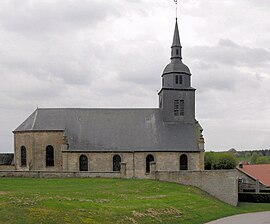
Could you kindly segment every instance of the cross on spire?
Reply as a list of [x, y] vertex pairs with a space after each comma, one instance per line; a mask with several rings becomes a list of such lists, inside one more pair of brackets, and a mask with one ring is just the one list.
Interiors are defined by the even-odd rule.
[[174, 0], [176, 9], [176, 19], [177, 21], [178, 13], [178, 0]]

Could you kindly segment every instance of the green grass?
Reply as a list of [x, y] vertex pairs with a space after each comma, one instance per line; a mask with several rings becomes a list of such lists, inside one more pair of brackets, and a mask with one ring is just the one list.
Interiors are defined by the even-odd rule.
[[0, 178], [0, 223], [25, 223], [29, 224], [34, 223], [140, 223], [183, 223], [198, 224], [222, 217], [241, 213], [270, 210], [270, 204], [254, 204], [242, 203], [236, 208], [223, 203], [196, 188], [184, 186], [172, 183], [168, 183], [148, 180], [141, 180], [133, 179], [129, 180], [113, 179], [42, 179], [10, 178]]

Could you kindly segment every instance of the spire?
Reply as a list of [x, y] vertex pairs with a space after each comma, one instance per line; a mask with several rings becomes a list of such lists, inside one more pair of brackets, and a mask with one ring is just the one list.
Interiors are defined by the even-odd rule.
[[181, 46], [180, 39], [179, 31], [178, 26], [177, 17], [176, 19], [175, 28], [174, 33], [173, 42], [172, 46]]
[[176, 19], [174, 34], [172, 46], [171, 49], [172, 47], [171, 55], [171, 59], [180, 59], [181, 61], [182, 57], [182, 47], [181, 45], [179, 32], [177, 18]]
[[174, 34], [173, 38], [173, 42], [171, 48], [171, 61], [165, 68], [162, 76], [169, 74], [176, 73], [181, 73], [191, 75], [189, 68], [182, 62], [182, 48], [179, 34], [178, 23], [177, 18], [176, 18]]

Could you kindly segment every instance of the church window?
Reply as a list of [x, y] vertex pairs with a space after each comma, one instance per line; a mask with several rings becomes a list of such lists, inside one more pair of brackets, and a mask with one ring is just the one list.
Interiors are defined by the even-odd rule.
[[162, 84], [164, 87], [165, 82], [164, 81], [164, 76], [162, 79]]
[[27, 163], [26, 150], [25, 146], [21, 146], [21, 166], [24, 167], [25, 167]]
[[80, 171], [88, 171], [88, 159], [86, 155], [81, 155], [79, 159], [80, 169], [79, 167]]
[[183, 79], [182, 75], [175, 75], [175, 84], [182, 84], [183, 83]]
[[188, 170], [188, 159], [187, 155], [184, 154], [180, 156], [180, 170]]
[[121, 157], [118, 155], [114, 155], [113, 158], [113, 171], [118, 171], [118, 173], [121, 169]]
[[179, 112], [180, 106], [179, 100], [174, 100], [174, 114], [175, 116], [179, 116]]
[[50, 145], [46, 147], [46, 165], [47, 167], [54, 166], [54, 150], [53, 146]]
[[176, 55], [180, 54], [179, 53], [179, 49], [176, 49]]
[[179, 112], [180, 116], [184, 116], [184, 100], [180, 100], [180, 107]]
[[174, 116], [184, 116], [184, 100], [174, 100]]
[[150, 173], [150, 164], [153, 160], [154, 162], [154, 156], [150, 154], [148, 156], [147, 154], [146, 161], [146, 173]]

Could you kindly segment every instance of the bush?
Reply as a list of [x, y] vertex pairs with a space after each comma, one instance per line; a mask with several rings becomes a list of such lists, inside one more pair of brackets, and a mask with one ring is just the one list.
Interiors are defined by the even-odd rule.
[[241, 202], [245, 202], [262, 203], [270, 203], [270, 194], [260, 193], [239, 193], [238, 196], [238, 200]]
[[236, 167], [237, 163], [236, 159], [233, 154], [229, 153], [220, 153], [210, 152], [206, 152], [205, 155], [205, 170], [210, 170], [229, 169], [233, 169]]
[[237, 163], [235, 158], [232, 154], [228, 153], [218, 153], [214, 161], [213, 168], [214, 169], [233, 169], [235, 168]]
[[212, 168], [212, 166], [214, 158], [214, 152], [206, 152], [205, 155], [205, 159], [204, 157], [205, 163], [205, 170], [211, 170]]

